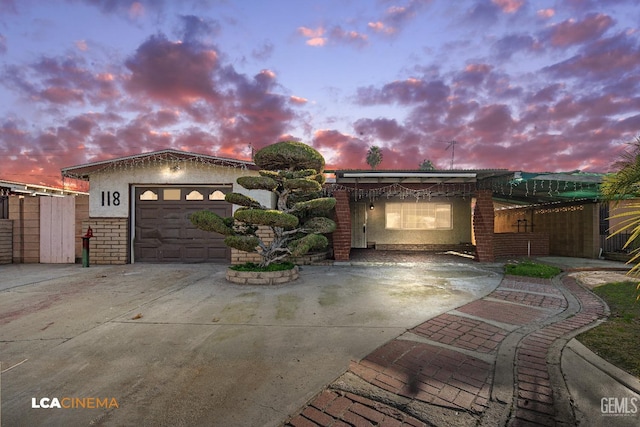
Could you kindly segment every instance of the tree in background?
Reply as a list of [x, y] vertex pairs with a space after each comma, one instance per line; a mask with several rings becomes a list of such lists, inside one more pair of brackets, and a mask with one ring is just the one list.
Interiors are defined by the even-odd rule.
[[[603, 197], [606, 201], [613, 201], [617, 204], [621, 200], [628, 198], [636, 198], [640, 196], [640, 136], [637, 136], [634, 141], [630, 143], [630, 147], [614, 165], [617, 170], [615, 173], [605, 176], [600, 190]], [[612, 235], [628, 232], [630, 235], [624, 246], [625, 249], [631, 249], [632, 258], [628, 262], [635, 264], [629, 273], [636, 273], [640, 272], [640, 246], [636, 245], [640, 237], [640, 203], [634, 202], [626, 206], [629, 210], [611, 217], [621, 219], [620, 228], [615, 231]], [[640, 283], [637, 288], [640, 290]]]
[[371, 146], [368, 151], [366, 158], [366, 162], [371, 168], [375, 170], [378, 165], [382, 162], [383, 157], [379, 147], [377, 146]]
[[427, 171], [431, 171], [436, 170], [436, 168], [434, 164], [433, 164], [431, 160], [425, 159], [419, 166], [419, 170]]
[[[329, 244], [324, 234], [333, 232], [336, 226], [335, 222], [327, 217], [337, 201], [333, 198], [321, 197], [321, 190], [324, 179], [323, 173], [325, 162], [321, 154], [306, 144], [294, 141], [283, 141], [263, 148], [255, 153], [254, 162], [261, 169], [258, 176], [245, 176], [237, 179], [238, 184], [247, 190], [265, 190], [276, 194], [277, 202], [276, 209], [270, 209], [249, 196], [238, 193], [230, 193], [225, 196], [226, 201], [240, 206], [231, 218], [223, 218], [211, 211], [200, 211], [192, 214], [190, 220], [197, 228], [207, 231], [216, 232], [226, 236], [224, 241], [227, 246], [246, 252], [256, 252], [263, 258], [259, 267], [265, 267], [291, 256], [297, 257], [316, 249], [323, 249]], [[260, 226], [269, 227], [273, 233], [273, 239], [268, 243], [257, 234]]]

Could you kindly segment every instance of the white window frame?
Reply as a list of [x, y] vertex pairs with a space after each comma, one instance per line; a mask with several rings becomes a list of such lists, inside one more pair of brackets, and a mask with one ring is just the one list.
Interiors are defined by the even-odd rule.
[[391, 230], [449, 230], [453, 229], [453, 211], [451, 203], [435, 202], [390, 202], [385, 204], [385, 228]]

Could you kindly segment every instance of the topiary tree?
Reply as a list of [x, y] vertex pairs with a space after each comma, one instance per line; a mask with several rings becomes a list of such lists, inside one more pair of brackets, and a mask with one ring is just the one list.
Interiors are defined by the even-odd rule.
[[[335, 222], [327, 217], [337, 201], [333, 198], [322, 197], [321, 190], [324, 179], [323, 173], [325, 162], [321, 154], [306, 144], [294, 141], [283, 141], [263, 148], [255, 153], [254, 162], [261, 169], [258, 176], [244, 176], [237, 179], [237, 183], [247, 190], [265, 190], [276, 194], [277, 200], [276, 209], [270, 209], [251, 197], [237, 193], [228, 193], [224, 200], [239, 206], [232, 218], [223, 218], [210, 211], [200, 211], [192, 214], [189, 219], [197, 228], [226, 235], [224, 243], [229, 247], [248, 252], [256, 252], [263, 258], [259, 266], [264, 267], [291, 256], [297, 257], [315, 249], [323, 249], [329, 244], [324, 234], [333, 232], [336, 226]], [[273, 233], [273, 239], [266, 243], [258, 234], [259, 226], [269, 227]]]

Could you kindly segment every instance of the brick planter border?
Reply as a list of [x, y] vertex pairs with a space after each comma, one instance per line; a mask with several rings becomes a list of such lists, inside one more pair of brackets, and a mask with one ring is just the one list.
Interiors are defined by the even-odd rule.
[[266, 272], [256, 272], [238, 271], [230, 269], [227, 269], [226, 278], [229, 282], [248, 285], [277, 285], [287, 283], [298, 279], [299, 275], [299, 270], [298, 266], [294, 266], [294, 268], [289, 270]]

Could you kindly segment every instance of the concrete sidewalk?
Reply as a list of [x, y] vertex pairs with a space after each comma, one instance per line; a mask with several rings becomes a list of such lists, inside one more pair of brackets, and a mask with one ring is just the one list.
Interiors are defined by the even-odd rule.
[[[571, 275], [564, 274], [551, 280], [507, 276], [489, 295], [434, 317], [381, 346], [361, 360], [353, 361], [348, 371], [327, 387], [284, 424], [288, 426], [340, 426], [344, 425], [419, 426], [563, 426], [586, 425], [628, 426], [640, 424], [640, 384], [638, 380], [610, 365], [579, 344], [573, 337], [604, 320], [609, 313], [606, 305]], [[626, 270], [624, 264], [599, 260], [547, 257], [540, 261], [561, 266], [565, 271]]]

